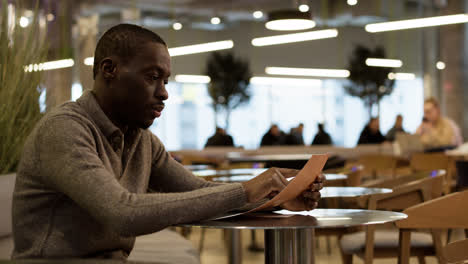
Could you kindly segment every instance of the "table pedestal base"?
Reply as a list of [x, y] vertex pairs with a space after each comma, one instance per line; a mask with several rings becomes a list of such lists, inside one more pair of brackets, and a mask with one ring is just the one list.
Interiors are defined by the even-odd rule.
[[265, 230], [265, 264], [314, 264], [314, 235], [315, 237], [314, 229], [279, 229], [275, 230]]

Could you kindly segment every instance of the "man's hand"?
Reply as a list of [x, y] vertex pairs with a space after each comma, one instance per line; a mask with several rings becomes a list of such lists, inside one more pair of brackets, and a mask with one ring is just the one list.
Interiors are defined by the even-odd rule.
[[271, 168], [254, 178], [246, 182], [242, 183], [246, 193], [248, 202], [253, 203], [267, 197], [270, 197], [280, 192], [285, 188], [288, 182], [285, 178], [294, 177], [300, 171], [292, 169]]
[[295, 199], [282, 204], [281, 207], [288, 210], [293, 211], [307, 211], [312, 210], [316, 208], [321, 197], [321, 195], [319, 191], [323, 188], [323, 184], [325, 180], [324, 174], [320, 174], [311, 185], [309, 189], [305, 191], [299, 196]]

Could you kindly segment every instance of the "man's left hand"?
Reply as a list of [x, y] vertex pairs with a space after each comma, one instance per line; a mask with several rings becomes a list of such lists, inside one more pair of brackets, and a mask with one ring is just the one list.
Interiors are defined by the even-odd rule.
[[310, 186], [310, 187], [295, 199], [284, 203], [280, 206], [284, 209], [292, 211], [307, 211], [315, 209], [318, 205], [318, 201], [320, 200], [321, 196], [320, 191], [323, 187], [323, 184], [325, 180], [325, 176], [321, 173], [316, 179]]

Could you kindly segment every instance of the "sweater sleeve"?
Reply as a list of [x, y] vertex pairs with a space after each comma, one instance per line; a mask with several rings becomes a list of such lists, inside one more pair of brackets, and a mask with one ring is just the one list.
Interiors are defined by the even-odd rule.
[[155, 135], [151, 134], [153, 158], [149, 187], [152, 191], [163, 192], [182, 192], [191, 191], [203, 188], [227, 185], [224, 183], [220, 183], [210, 182], [195, 176], [192, 172], [188, 170], [182, 165], [171, 157], [160, 141]]
[[[96, 140], [90, 128], [80, 122], [69, 117], [56, 117], [45, 122], [40, 128], [36, 148], [39, 154], [39, 172], [44, 183], [52, 189], [68, 197], [99, 222], [107, 227], [113, 228], [115, 232], [123, 236], [134, 236], [156, 232], [170, 225], [195, 221], [211, 217], [245, 205], [246, 198], [242, 185], [238, 184], [231, 184], [208, 187], [191, 191], [179, 191], [171, 193], [159, 193], [139, 194], [131, 193], [118, 182], [114, 174], [106, 169], [96, 149]], [[163, 160], [159, 160], [157, 166], [164, 166], [164, 162], [171, 163], [166, 156]], [[168, 171], [175, 173], [187, 173], [172, 164], [176, 169]], [[196, 180], [194, 184], [189, 184], [186, 186], [205, 186]], [[181, 189], [191, 189], [185, 187]]]

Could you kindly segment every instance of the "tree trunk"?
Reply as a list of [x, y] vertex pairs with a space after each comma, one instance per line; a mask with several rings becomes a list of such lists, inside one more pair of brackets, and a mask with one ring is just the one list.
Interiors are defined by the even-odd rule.
[[226, 119], [225, 126], [226, 124], [225, 129], [227, 132], [229, 128], [229, 123], [231, 111], [231, 109], [226, 108]]

